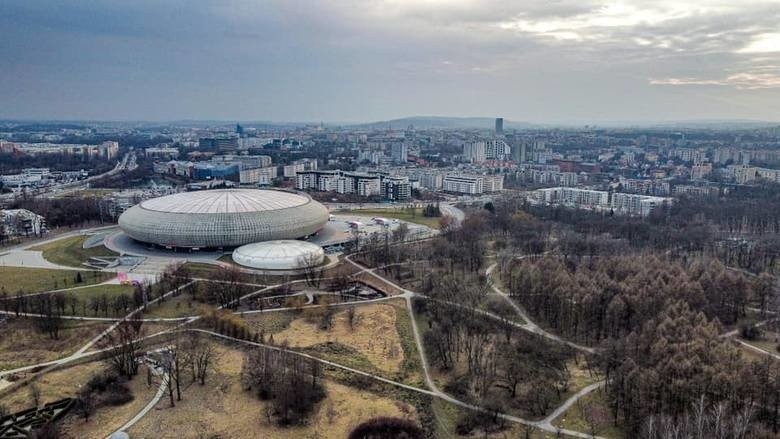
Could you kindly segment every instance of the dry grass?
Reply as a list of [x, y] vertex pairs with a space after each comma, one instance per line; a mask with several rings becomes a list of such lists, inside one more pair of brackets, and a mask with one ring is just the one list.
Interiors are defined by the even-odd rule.
[[375, 304], [356, 307], [354, 329], [349, 326], [347, 309], [342, 309], [334, 315], [332, 328], [328, 330], [322, 330], [318, 329], [319, 319], [315, 317], [310, 323], [306, 318], [300, 318], [291, 322], [288, 328], [274, 335], [274, 340], [277, 344], [286, 342], [292, 347], [302, 348], [327, 343], [339, 343], [350, 347], [364, 355], [379, 370], [392, 373], [397, 372], [404, 358], [403, 351], [395, 325], [396, 321], [396, 309], [392, 305]]
[[765, 330], [760, 338], [753, 340], [748, 340], [740, 337], [741, 340], [751, 345], [759, 348], [771, 353], [777, 353], [778, 341], [780, 338], [780, 334], [774, 331], [769, 330]]
[[[606, 438], [621, 438], [625, 437], [625, 433], [619, 428], [615, 426], [610, 410], [605, 400], [606, 396], [604, 390], [599, 390], [589, 394], [582, 398], [568, 410], [557, 419], [553, 421], [553, 425], [563, 428], [584, 432], [590, 434], [592, 432], [599, 436]], [[590, 414], [591, 421], [589, 423], [584, 415], [585, 411]]]
[[270, 335], [278, 333], [289, 327], [290, 323], [299, 317], [299, 312], [291, 310], [289, 311], [279, 311], [251, 314], [245, 315], [244, 319], [249, 327], [255, 332], [262, 332], [266, 335]]
[[195, 384], [184, 390], [183, 399], [172, 409], [167, 399], [163, 399], [157, 406], [129, 431], [131, 437], [232, 437], [292, 438], [323, 437], [344, 438], [354, 426], [374, 416], [415, 416], [413, 408], [406, 404], [334, 383], [326, 383], [328, 397], [319, 406], [308, 425], [296, 427], [282, 428], [269, 424], [263, 414], [264, 403], [242, 389], [239, 381], [240, 371], [243, 361], [243, 352], [220, 345], [215, 345], [220, 354], [215, 374], [209, 377], [205, 386]]
[[0, 339], [0, 370], [7, 370], [53, 360], [71, 354], [87, 341], [108, 327], [108, 323], [100, 322], [84, 322], [68, 321], [61, 331], [59, 340], [53, 340], [47, 335], [36, 329], [32, 320], [21, 318], [11, 318], [5, 323], [0, 325], [0, 330], [4, 334]]
[[[52, 402], [63, 398], [75, 396], [81, 386], [85, 384], [93, 375], [98, 373], [106, 368], [102, 362], [92, 362], [48, 373], [40, 377], [33, 382], [40, 392], [42, 404]], [[29, 408], [33, 405], [30, 396], [30, 383], [14, 390], [0, 400], [12, 413]]]
[[171, 318], [184, 317], [196, 315], [205, 315], [209, 309], [214, 309], [214, 306], [198, 302], [192, 299], [191, 294], [183, 293], [175, 297], [166, 298], [165, 301], [149, 305], [143, 314], [143, 318]]
[[148, 387], [146, 381], [146, 370], [143, 365], [139, 370], [139, 374], [128, 385], [134, 397], [133, 401], [120, 406], [107, 406], [99, 407], [87, 422], [72, 413], [62, 421], [62, 427], [63, 438], [85, 438], [89, 437], [100, 438], [106, 437], [123, 425], [139, 412], [153, 397], [157, 390], [157, 386]]

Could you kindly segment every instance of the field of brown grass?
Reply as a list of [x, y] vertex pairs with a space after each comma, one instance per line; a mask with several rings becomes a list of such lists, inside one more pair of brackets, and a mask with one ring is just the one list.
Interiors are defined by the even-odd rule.
[[[100, 362], [92, 362], [61, 370], [53, 371], [42, 376], [32, 382], [40, 390], [41, 404], [52, 402], [64, 398], [74, 396], [80, 387], [84, 384], [95, 374], [103, 370], [105, 366]], [[33, 406], [30, 394], [31, 383], [17, 388], [7, 395], [0, 398], [0, 402], [12, 412], [23, 410]]]
[[72, 413], [61, 422], [61, 431], [64, 438], [103, 438], [115, 431], [137, 414], [154, 396], [157, 390], [156, 383], [151, 387], [147, 387], [145, 366], [141, 366], [139, 373], [128, 385], [134, 395], [134, 399], [128, 403], [120, 406], [105, 406], [97, 409], [87, 422]]
[[87, 341], [108, 327], [108, 323], [98, 322], [89, 322], [69, 321], [59, 334], [59, 340], [53, 340], [46, 334], [39, 331], [31, 320], [22, 318], [9, 318], [6, 322], [0, 324], [0, 330], [4, 334], [0, 339], [0, 370], [7, 370], [48, 361], [63, 357], [72, 353]]
[[354, 327], [350, 327], [348, 320], [348, 313], [346, 308], [341, 309], [333, 316], [333, 326], [328, 330], [318, 329], [319, 319], [315, 318], [310, 322], [304, 317], [293, 320], [286, 329], [273, 335], [275, 343], [286, 343], [295, 348], [303, 348], [325, 343], [338, 343], [351, 347], [364, 355], [379, 370], [392, 373], [397, 372], [404, 359], [404, 355], [396, 328], [396, 308], [390, 305], [376, 304], [359, 306], [355, 308], [355, 322]]
[[163, 399], [154, 409], [129, 431], [131, 437], [255, 437], [270, 438], [345, 437], [354, 426], [374, 416], [390, 416], [415, 417], [414, 408], [406, 404], [331, 382], [326, 382], [328, 396], [319, 406], [307, 425], [295, 427], [281, 428], [268, 423], [264, 416], [263, 403], [251, 393], [243, 390], [239, 381], [243, 358], [242, 351], [216, 344], [220, 356], [215, 371], [208, 379], [205, 386], [194, 384], [183, 391], [183, 400], [172, 409], [167, 399]]

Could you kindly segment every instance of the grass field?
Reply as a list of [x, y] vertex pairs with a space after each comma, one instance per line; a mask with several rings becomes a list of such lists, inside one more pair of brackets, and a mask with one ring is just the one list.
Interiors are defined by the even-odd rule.
[[[624, 432], [614, 425], [610, 410], [605, 399], [605, 394], [603, 390], [597, 390], [582, 398], [567, 411], [557, 419], [553, 421], [553, 425], [564, 428], [583, 432], [592, 433], [605, 438], [621, 438], [625, 437]], [[588, 416], [584, 416], [587, 412]]]
[[331, 212], [334, 214], [350, 214], [371, 217], [380, 217], [393, 219], [397, 219], [427, 226], [433, 229], [439, 229], [439, 222], [442, 217], [427, 217], [423, 216], [423, 208], [379, 208], [377, 209], [370, 209], [338, 210]]
[[282, 428], [268, 423], [264, 415], [264, 404], [251, 393], [243, 390], [239, 379], [244, 355], [242, 351], [216, 344], [219, 355], [214, 374], [208, 377], [205, 386], [194, 384], [187, 387], [183, 392], [183, 399], [172, 409], [165, 397], [157, 406], [128, 431], [132, 437], [226, 437], [301, 438], [347, 437], [352, 428], [361, 422], [376, 416], [393, 416], [416, 419], [415, 409], [408, 404], [358, 389], [326, 381], [327, 398], [317, 407], [306, 425]]
[[764, 331], [761, 337], [755, 340], [747, 340], [740, 337], [741, 340], [751, 345], [759, 348], [771, 353], [778, 353], [777, 347], [779, 343], [775, 341], [779, 338], [778, 334], [773, 331]]
[[[33, 381], [40, 392], [40, 400], [41, 404], [49, 403], [67, 397], [75, 396], [79, 388], [89, 380], [92, 376], [105, 369], [105, 364], [101, 362], [92, 362], [61, 370], [50, 372]], [[24, 410], [33, 406], [30, 396], [30, 384], [17, 388], [2, 398], [2, 403], [12, 412]]]
[[[356, 307], [354, 328], [349, 326], [347, 308], [341, 308], [333, 317], [333, 323], [330, 330], [319, 330], [320, 317], [315, 317], [310, 319], [300, 318], [293, 320], [286, 329], [273, 335], [275, 343], [288, 343], [291, 348], [304, 348], [327, 343], [338, 343], [349, 347], [366, 357], [371, 364], [379, 370], [393, 374], [398, 371], [404, 358], [404, 353], [395, 327], [396, 317], [395, 307], [388, 305], [373, 304]], [[337, 357], [332, 360], [339, 361]]]
[[421, 387], [425, 387], [422, 371], [421, 359], [414, 336], [413, 331], [411, 317], [407, 309], [405, 300], [398, 299], [387, 302], [396, 309], [396, 329], [404, 354], [404, 359], [400, 366], [397, 379], [407, 384]]
[[100, 406], [87, 423], [73, 412], [61, 422], [61, 429], [64, 438], [105, 438], [128, 421], [146, 405], [153, 397], [157, 389], [156, 384], [148, 388], [146, 380], [146, 368], [142, 365], [139, 370], [139, 374], [127, 384], [135, 398], [131, 402], [118, 406]]
[[166, 298], [165, 301], [149, 305], [144, 312], [144, 318], [174, 318], [205, 314], [207, 310], [215, 308], [214, 306], [194, 301], [190, 294], [183, 293], [175, 297]]
[[[94, 311], [89, 309], [89, 305], [92, 298], [106, 295], [110, 300], [119, 295], [124, 294], [132, 297], [134, 291], [134, 287], [130, 285], [109, 284], [111, 285], [98, 285], [75, 289], [65, 293], [71, 295], [77, 298], [78, 302], [75, 315], [79, 315], [94, 316]], [[69, 306], [65, 313], [69, 315], [72, 311]], [[107, 317], [104, 315], [98, 315], [102, 317]]]
[[[0, 267], [0, 290], [4, 290], [9, 296], [18, 292], [27, 293], [42, 292], [57, 289], [69, 288], [94, 284], [103, 282], [113, 277], [114, 274], [94, 271], [84, 271], [15, 267]], [[80, 271], [82, 278], [82, 283], [76, 283], [76, 276]]]
[[102, 322], [90, 322], [66, 321], [64, 328], [60, 331], [59, 340], [54, 340], [37, 329], [32, 320], [21, 318], [9, 318], [4, 324], [0, 325], [4, 334], [13, 334], [13, 336], [0, 336], [0, 370], [7, 370], [53, 360], [71, 354], [87, 341], [107, 328], [109, 324]]
[[267, 335], [270, 335], [278, 333], [288, 328], [292, 321], [293, 321], [299, 317], [299, 312], [290, 310], [292, 311], [286, 311], [270, 312], [248, 315], [244, 317], [246, 322], [254, 332], [262, 332]]
[[90, 257], [109, 256], [116, 256], [116, 253], [102, 246], [84, 249], [83, 244], [88, 237], [86, 236], [73, 236], [30, 248], [36, 250], [42, 251], [43, 257], [50, 262], [61, 265], [77, 267], [83, 267], [82, 263], [88, 261]]

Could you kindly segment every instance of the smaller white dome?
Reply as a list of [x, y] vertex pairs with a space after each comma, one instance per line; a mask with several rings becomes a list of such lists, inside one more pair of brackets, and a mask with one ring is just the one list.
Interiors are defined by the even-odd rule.
[[233, 261], [245, 267], [266, 270], [288, 270], [304, 268], [308, 265], [321, 265], [324, 260], [324, 252], [321, 246], [303, 241], [293, 240], [275, 240], [248, 244], [235, 249], [232, 254]]

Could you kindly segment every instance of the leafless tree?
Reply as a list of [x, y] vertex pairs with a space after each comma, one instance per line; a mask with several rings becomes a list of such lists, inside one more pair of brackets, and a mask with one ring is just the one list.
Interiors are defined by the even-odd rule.
[[28, 392], [29, 392], [30, 401], [34, 407], [39, 408], [41, 403], [41, 393], [39, 388], [37, 384], [33, 382], [29, 386]]
[[319, 288], [321, 281], [322, 269], [322, 265], [315, 253], [307, 253], [299, 256], [297, 263], [303, 272], [308, 286], [315, 288]]
[[211, 344], [202, 340], [196, 336], [191, 336], [183, 342], [185, 354], [187, 358], [187, 363], [191, 369], [192, 381], [197, 381], [202, 385], [204, 385], [209, 370], [218, 357], [216, 352]]
[[125, 376], [130, 379], [137, 374], [138, 370], [137, 358], [140, 350], [141, 320], [124, 320], [119, 323], [115, 329], [107, 334], [101, 343], [103, 347], [108, 349], [108, 361], [118, 374]]
[[354, 328], [357, 322], [357, 317], [356, 308], [355, 306], [351, 306], [347, 308], [347, 315], [348, 323], [350, 327], [350, 329], [354, 330]]

